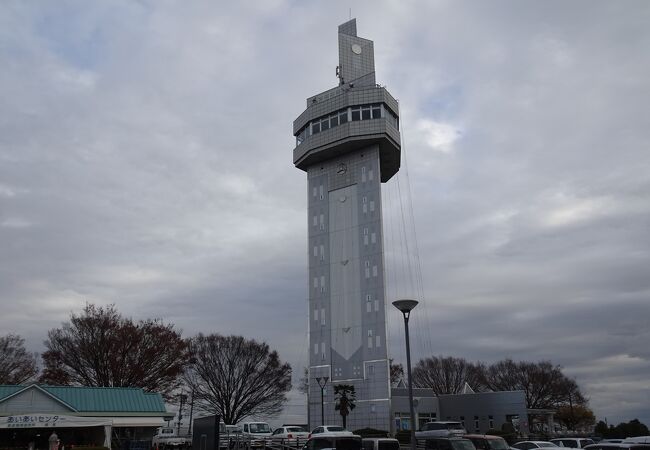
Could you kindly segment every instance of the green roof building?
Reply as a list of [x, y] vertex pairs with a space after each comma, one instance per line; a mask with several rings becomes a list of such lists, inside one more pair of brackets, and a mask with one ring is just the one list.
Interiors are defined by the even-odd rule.
[[103, 445], [110, 448], [112, 440], [150, 440], [157, 428], [161, 426], [174, 415], [167, 412], [161, 394], [146, 392], [139, 388], [119, 388], [52, 386], [32, 384], [28, 385], [0, 385], [0, 443], [19, 448], [33, 442], [36, 448], [47, 448], [47, 441], [54, 432], [68, 449], [72, 445]]

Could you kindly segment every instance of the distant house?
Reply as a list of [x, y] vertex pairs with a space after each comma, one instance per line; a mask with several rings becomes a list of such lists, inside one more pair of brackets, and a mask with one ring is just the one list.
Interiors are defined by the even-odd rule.
[[51, 386], [31, 384], [29, 385], [0, 385], [0, 442], [26, 448], [30, 442], [34, 442], [36, 448], [46, 448], [48, 439], [54, 432], [67, 448], [71, 445], [86, 445], [111, 447], [111, 441], [142, 440], [150, 440], [157, 429], [174, 415], [167, 412], [161, 395], [157, 393], [148, 393], [139, 388], [107, 388]]

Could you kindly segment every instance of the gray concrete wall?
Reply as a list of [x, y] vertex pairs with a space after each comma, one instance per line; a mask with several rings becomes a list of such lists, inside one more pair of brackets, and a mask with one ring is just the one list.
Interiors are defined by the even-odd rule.
[[[486, 433], [490, 426], [490, 415], [493, 423], [492, 428], [501, 429], [502, 425], [507, 422], [509, 417], [518, 415], [522, 432], [527, 433], [527, 414], [524, 391], [509, 391], [507, 392], [498, 392], [467, 394], [445, 395], [439, 397], [440, 411], [440, 420], [459, 420], [464, 417], [465, 426], [468, 432]], [[475, 417], [478, 417], [478, 427], [476, 422]]]
[[355, 386], [357, 400], [356, 407], [348, 417], [348, 428], [352, 430], [367, 427], [390, 430], [390, 396], [386, 340], [383, 245], [382, 240], [380, 171], [378, 146], [370, 146], [312, 167], [308, 170], [310, 309], [309, 331], [310, 339], [310, 418], [312, 427], [321, 424], [320, 389], [314, 378], [325, 376], [330, 377], [325, 394], [325, 424], [341, 424], [341, 417], [334, 407], [333, 384], [349, 384]]

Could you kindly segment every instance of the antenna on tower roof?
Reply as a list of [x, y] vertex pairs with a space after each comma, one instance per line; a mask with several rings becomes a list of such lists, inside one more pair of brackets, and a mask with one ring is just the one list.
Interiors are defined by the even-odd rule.
[[351, 20], [351, 8], [349, 8], [349, 20]]

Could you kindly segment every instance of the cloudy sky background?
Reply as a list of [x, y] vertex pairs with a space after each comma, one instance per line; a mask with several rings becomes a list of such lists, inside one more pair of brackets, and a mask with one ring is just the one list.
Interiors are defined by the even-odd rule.
[[[578, 380], [598, 418], [616, 422], [637, 417], [650, 425], [650, 59], [650, 2], [545, 1], [307, 2], [275, 0], [260, 2], [2, 2], [0, 14], [0, 334], [11, 332], [24, 336], [31, 351], [41, 351], [46, 333], [88, 302], [113, 304], [133, 318], [160, 317], [177, 325], [189, 336], [199, 331], [240, 334], [269, 342], [299, 372], [307, 362], [307, 244], [306, 175], [292, 166], [292, 120], [302, 112], [307, 97], [336, 85], [337, 26], [348, 19], [350, 6], [361, 36], [375, 40], [377, 78], [400, 102], [405, 155], [399, 175], [384, 186], [388, 299], [415, 296], [424, 302], [413, 315], [414, 358], [440, 353], [489, 362], [500, 359], [553, 360]], [[402, 317], [389, 311], [389, 349], [395, 360], [403, 360]], [[286, 412], [294, 418], [304, 411], [302, 396], [293, 393]]]

